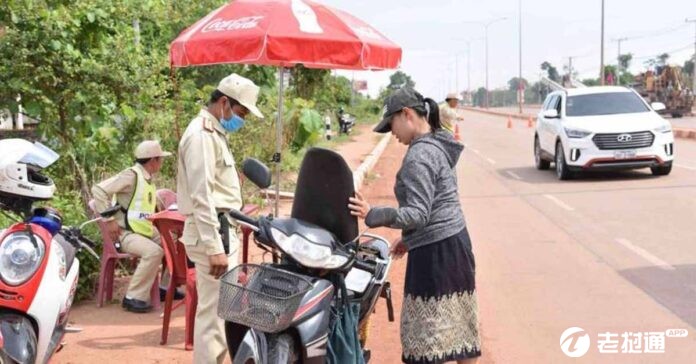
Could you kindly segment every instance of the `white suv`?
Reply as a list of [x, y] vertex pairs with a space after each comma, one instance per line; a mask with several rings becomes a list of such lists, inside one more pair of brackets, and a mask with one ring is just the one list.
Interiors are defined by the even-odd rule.
[[674, 154], [674, 139], [670, 123], [655, 112], [666, 108], [663, 103], [654, 103], [650, 105], [634, 91], [628, 88], [611, 86], [601, 86], [555, 91], [548, 95], [538, 116], [535, 133], [534, 150], [536, 168], [542, 170], [548, 169], [554, 161], [558, 178], [564, 180], [572, 178], [577, 172], [591, 170], [604, 170], [650, 168], [654, 175], [668, 175], [671, 171]]

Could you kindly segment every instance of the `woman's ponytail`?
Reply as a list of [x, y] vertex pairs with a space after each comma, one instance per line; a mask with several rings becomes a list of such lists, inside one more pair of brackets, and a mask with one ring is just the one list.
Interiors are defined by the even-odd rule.
[[442, 125], [440, 120], [439, 111], [439, 105], [431, 98], [425, 98], [424, 100], [427, 113], [427, 120], [433, 132], [438, 131], [436, 130], [442, 129]]

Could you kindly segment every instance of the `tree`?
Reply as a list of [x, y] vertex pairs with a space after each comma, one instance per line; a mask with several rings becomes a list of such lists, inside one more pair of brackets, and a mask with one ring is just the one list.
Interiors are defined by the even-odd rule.
[[621, 65], [621, 69], [625, 72], [630, 68], [630, 65], [633, 58], [633, 54], [631, 53], [626, 53], [628, 54], [623, 54], [619, 56], [619, 64]]
[[[350, 104], [351, 100], [351, 94], [352, 90], [351, 81], [347, 78], [343, 76], [329, 76], [323, 86], [318, 89], [315, 95], [316, 105], [317, 109], [323, 112], [327, 111], [332, 112], [336, 110], [329, 110], [338, 106], [345, 106]], [[355, 97], [361, 97], [358, 92]]]
[[584, 79], [581, 81], [584, 85], [589, 86], [597, 86], [601, 84], [597, 78], [586, 78], [588, 79]]
[[692, 57], [692, 60], [686, 60], [683, 66], [683, 72], [686, 74], [690, 74], [693, 78], [694, 70], [694, 57]]
[[[8, 108], [15, 114], [18, 110], [17, 95], [21, 95], [25, 113], [40, 121], [38, 133], [40, 141], [58, 152], [61, 157], [46, 173], [52, 177], [57, 187], [56, 195], [50, 203], [63, 212], [65, 225], [79, 224], [89, 216], [87, 204], [91, 197], [90, 190], [94, 183], [133, 164], [132, 150], [142, 139], [159, 139], [166, 150], [175, 151], [185, 124], [197, 114], [221, 79], [234, 71], [253, 80], [261, 89], [258, 105], [267, 118], [246, 123], [243, 129], [229, 136], [231, 150], [238, 161], [247, 156], [269, 161], [275, 146], [274, 124], [278, 101], [277, 68], [243, 65], [221, 65], [170, 70], [169, 44], [182, 31], [219, 6], [222, 0], [174, 1], [148, 0], [85, 0], [81, 1], [51, 0], [22, 1], [8, 0], [0, 3], [0, 109]], [[299, 68], [293, 72], [293, 86], [290, 91], [317, 101], [285, 98], [284, 121], [294, 120], [295, 130], [284, 126], [286, 146], [297, 140], [296, 146], [313, 137], [295, 139], [296, 133], [316, 130], [316, 115], [309, 110], [319, 105], [329, 110], [350, 101], [350, 81], [345, 78], [331, 78], [326, 70], [318, 71]], [[85, 259], [81, 265], [78, 299], [91, 293], [95, 267], [93, 260]], [[176, 161], [165, 162], [156, 182], [159, 187], [176, 188]], [[135, 19], [140, 25], [137, 35], [132, 25]], [[375, 108], [365, 104], [364, 109], [371, 111]]]
[[546, 61], [541, 64], [541, 69], [547, 72], [547, 77], [551, 80], [555, 82], [559, 82], [561, 81], [557, 68], [550, 64], [550, 63]]
[[668, 53], [664, 53], [658, 56], [657, 57], [657, 64], [660, 66], [664, 66], [667, 64], [667, 60], [671, 57], [670, 56]]
[[[508, 82], [509, 90], [515, 92], [519, 91], [518, 90], [520, 85], [520, 78], [516, 77], [512, 77]], [[527, 89], [529, 84], [527, 80], [523, 78], [521, 80], [522, 81], [523, 89]]]
[[526, 92], [525, 97], [526, 103], [532, 104], [536, 103], [539, 104], [543, 103], [544, 100], [548, 94], [549, 90], [548, 86], [539, 81], [533, 84]]
[[485, 105], [486, 95], [487, 90], [483, 87], [480, 87], [472, 96], [472, 101], [474, 105], [480, 107]]
[[631, 85], [634, 81], [634, 76], [629, 70], [633, 56], [632, 52], [631, 53], [623, 54], [619, 56], [619, 63], [621, 67], [621, 72], [619, 76], [622, 85]]
[[409, 75], [399, 70], [390, 76], [390, 82], [387, 88], [391, 90], [395, 90], [406, 86], [411, 88], [415, 88], [415, 83]]
[[309, 100], [313, 98], [320, 87], [323, 87], [330, 75], [330, 70], [322, 69], [313, 69], [307, 68], [302, 65], [297, 65], [290, 70], [292, 88], [295, 96]]

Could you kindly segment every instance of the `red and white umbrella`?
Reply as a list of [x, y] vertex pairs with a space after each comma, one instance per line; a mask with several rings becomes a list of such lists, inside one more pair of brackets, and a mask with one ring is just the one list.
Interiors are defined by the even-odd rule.
[[[173, 67], [237, 63], [275, 66], [279, 67], [279, 102], [277, 126], [277, 157], [281, 155], [282, 123], [283, 69], [299, 64], [312, 68], [362, 70], [381, 70], [398, 68], [401, 62], [402, 50], [373, 27], [346, 12], [308, 0], [236, 0], [218, 8], [182, 32], [170, 45], [170, 61]], [[276, 169], [276, 193], [279, 194], [280, 166], [277, 162]], [[276, 215], [278, 210], [276, 197]]]
[[291, 67], [299, 63], [311, 68], [349, 69], [356, 70], [378, 70], [398, 68], [401, 60], [402, 50], [371, 26], [346, 12], [311, 1], [293, 0], [237, 0], [222, 6], [197, 22], [183, 32], [170, 44], [170, 60], [174, 67], [235, 63]]

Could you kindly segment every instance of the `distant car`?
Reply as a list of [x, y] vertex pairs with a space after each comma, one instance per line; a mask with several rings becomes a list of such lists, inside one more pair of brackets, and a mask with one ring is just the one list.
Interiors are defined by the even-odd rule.
[[571, 179], [577, 172], [595, 170], [612, 170], [650, 168], [654, 175], [668, 175], [671, 171], [674, 154], [674, 139], [670, 123], [656, 113], [666, 107], [661, 103], [649, 104], [632, 89], [613, 86], [600, 86], [555, 91], [548, 95], [538, 115], [534, 138], [534, 150], [536, 169], [545, 170], [550, 168], [551, 163], [555, 163], [556, 174], [560, 180]]

